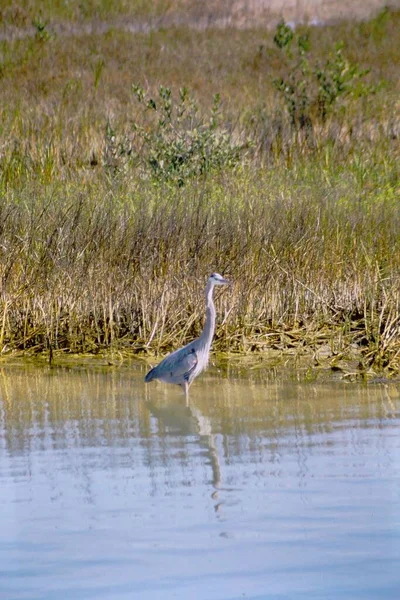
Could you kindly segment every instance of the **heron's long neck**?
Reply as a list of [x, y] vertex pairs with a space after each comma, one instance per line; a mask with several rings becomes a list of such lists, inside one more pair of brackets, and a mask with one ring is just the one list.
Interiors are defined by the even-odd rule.
[[214, 334], [215, 328], [216, 313], [214, 304], [213, 299], [213, 295], [214, 285], [207, 285], [206, 290], [206, 316], [204, 328], [202, 333], [201, 338], [205, 346], [211, 346], [212, 339]]

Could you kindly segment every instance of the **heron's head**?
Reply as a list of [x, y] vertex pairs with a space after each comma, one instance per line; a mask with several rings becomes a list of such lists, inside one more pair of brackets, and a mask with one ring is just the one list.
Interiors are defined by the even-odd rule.
[[210, 277], [209, 278], [208, 282], [212, 284], [213, 285], [226, 285], [230, 283], [230, 282], [217, 273], [212, 273]]

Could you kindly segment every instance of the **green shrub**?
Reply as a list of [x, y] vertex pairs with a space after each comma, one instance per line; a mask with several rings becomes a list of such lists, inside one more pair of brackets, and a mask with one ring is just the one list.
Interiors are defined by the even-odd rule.
[[310, 41], [307, 34], [296, 34], [283, 21], [278, 25], [274, 38], [275, 45], [284, 53], [288, 71], [286, 76], [273, 80], [274, 85], [281, 95], [293, 127], [299, 129], [310, 127], [315, 116], [324, 122], [339, 99], [351, 96], [356, 97], [367, 94], [372, 92], [374, 88], [362, 84], [361, 80], [368, 74], [368, 69], [362, 69], [356, 64], [351, 64], [343, 54], [344, 42], [337, 43], [324, 63], [313, 61], [310, 55]]
[[[181, 186], [189, 179], [227, 168], [233, 168], [238, 162], [245, 146], [234, 141], [232, 133], [222, 123], [220, 94], [214, 96], [210, 115], [207, 116], [201, 112], [196, 102], [189, 94], [186, 88], [180, 88], [178, 100], [174, 99], [171, 89], [160, 85], [157, 97], [148, 97], [140, 86], [133, 86], [134, 92], [142, 109], [141, 122], [134, 125], [135, 133], [134, 143], [136, 159], [143, 173], [152, 175], [156, 180], [171, 181]], [[149, 111], [153, 118], [149, 119]]]

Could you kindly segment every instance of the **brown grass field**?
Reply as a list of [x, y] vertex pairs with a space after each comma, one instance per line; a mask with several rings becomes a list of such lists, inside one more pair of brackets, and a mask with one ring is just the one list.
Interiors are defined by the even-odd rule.
[[[135, 353], [162, 353], [198, 335], [203, 319], [203, 288], [208, 274], [215, 269], [233, 279], [234, 287], [217, 295], [218, 323], [215, 346], [218, 351], [307, 354], [314, 363], [322, 353], [333, 368], [347, 360], [358, 373], [398, 373], [400, 362], [400, 192], [399, 179], [400, 13], [395, 10], [378, 11], [379, 2], [368, 2], [371, 12], [343, 21], [341, 13], [317, 17], [329, 22], [322, 26], [298, 25], [290, 53], [274, 43], [276, 22], [257, 12], [264, 3], [248, 3], [240, 13], [238, 1], [223, 4], [232, 21], [218, 21], [217, 3], [199, 16], [194, 2], [162, 2], [133, 4], [96, 2], [85, 16], [75, 3], [3, 3], [0, 16], [0, 347], [5, 358], [18, 353], [96, 353], [111, 349], [123, 356]], [[135, 33], [120, 24], [139, 20], [156, 25]], [[133, 85], [143, 88], [147, 98], [140, 103]], [[209, 14], [207, 27], [191, 26]], [[179, 89], [188, 88], [188, 98], [181, 102]], [[300, 37], [307, 35], [309, 45], [303, 52]], [[221, 101], [213, 113], [213, 96], [218, 93]], [[312, 20], [306, 10], [302, 20]]]

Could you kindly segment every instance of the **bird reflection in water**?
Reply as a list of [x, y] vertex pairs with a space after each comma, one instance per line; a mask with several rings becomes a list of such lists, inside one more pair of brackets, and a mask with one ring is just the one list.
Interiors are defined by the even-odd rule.
[[202, 414], [200, 410], [193, 405], [178, 403], [165, 405], [161, 405], [152, 401], [148, 401], [146, 405], [153, 417], [157, 419], [159, 425], [167, 431], [170, 436], [198, 436], [200, 447], [205, 449], [207, 457], [211, 466], [211, 478], [209, 482], [213, 486], [213, 491], [211, 497], [214, 502], [214, 510], [218, 514], [223, 503], [218, 502], [219, 498], [219, 492], [221, 485], [221, 469], [216, 440], [216, 434], [212, 432], [212, 427], [210, 418]]

